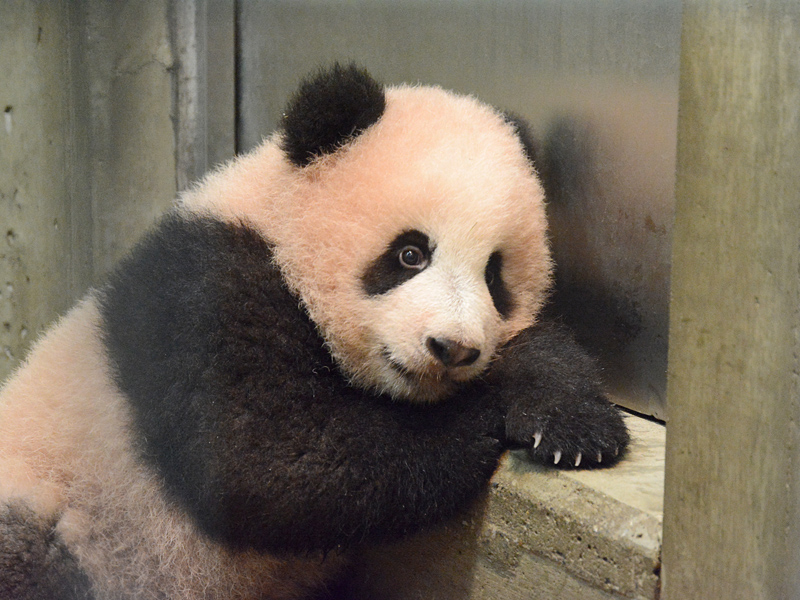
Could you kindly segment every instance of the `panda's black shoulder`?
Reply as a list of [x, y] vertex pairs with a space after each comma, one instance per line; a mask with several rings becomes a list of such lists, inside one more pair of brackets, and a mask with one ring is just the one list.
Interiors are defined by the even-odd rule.
[[110, 276], [100, 295], [103, 339], [117, 382], [135, 403], [152, 402], [155, 410], [165, 397], [194, 397], [189, 391], [197, 386], [201, 373], [209, 371], [235, 371], [250, 358], [246, 350], [257, 345], [252, 340], [272, 341], [273, 364], [293, 365], [298, 352], [312, 353], [309, 361], [331, 363], [314, 324], [300, 307], [300, 300], [289, 290], [281, 271], [273, 259], [273, 245], [253, 228], [241, 223], [228, 223], [212, 218], [174, 212], [164, 217], [134, 249]]
[[283, 135], [281, 145], [289, 160], [298, 167], [305, 167], [318, 156], [332, 152], [379, 120], [384, 112], [386, 104], [384, 88], [365, 70], [351, 64], [344, 66], [336, 64], [304, 80], [283, 114], [282, 127]]
[[[165, 217], [133, 250], [109, 278], [100, 295], [101, 333], [114, 382], [130, 401], [141, 439], [146, 441], [144, 452], [163, 471], [172, 473], [177, 486], [184, 485], [185, 473], [200, 473], [209, 458], [194, 450], [204, 422], [213, 418], [225, 392], [224, 384], [241, 376], [242, 372], [258, 372], [268, 379], [268, 384], [278, 386], [284, 378], [292, 379], [298, 369], [319, 364], [333, 366], [314, 325], [287, 286], [279, 268], [273, 262], [273, 246], [251, 227], [193, 215], [174, 213]], [[186, 485], [200, 485], [201, 481], [185, 481]], [[257, 368], [268, 363], [269, 369]]]

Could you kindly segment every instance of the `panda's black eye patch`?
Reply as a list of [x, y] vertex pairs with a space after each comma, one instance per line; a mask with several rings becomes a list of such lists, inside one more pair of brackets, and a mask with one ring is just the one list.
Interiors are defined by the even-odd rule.
[[401, 233], [390, 243], [383, 253], [371, 262], [361, 277], [362, 285], [365, 292], [371, 296], [384, 294], [410, 279], [423, 270], [430, 264], [433, 248], [427, 235], [417, 230], [409, 230]]
[[496, 309], [502, 318], [506, 318], [509, 316], [514, 307], [513, 299], [502, 277], [503, 256], [500, 251], [495, 251], [490, 256], [485, 269], [484, 277], [491, 297]]

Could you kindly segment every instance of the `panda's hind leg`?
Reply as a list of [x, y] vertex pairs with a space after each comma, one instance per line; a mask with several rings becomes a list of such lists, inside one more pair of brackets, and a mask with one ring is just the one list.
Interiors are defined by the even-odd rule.
[[16, 600], [93, 600], [88, 578], [66, 546], [56, 528], [57, 520], [52, 517], [42, 517], [21, 501], [11, 501], [0, 506], [0, 598], [12, 598]]

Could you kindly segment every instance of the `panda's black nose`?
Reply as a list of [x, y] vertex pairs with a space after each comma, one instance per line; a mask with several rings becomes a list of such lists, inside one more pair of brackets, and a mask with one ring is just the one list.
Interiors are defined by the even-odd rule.
[[426, 342], [427, 347], [430, 353], [438, 360], [447, 367], [457, 367], [468, 366], [474, 363], [480, 357], [480, 349], [469, 347], [450, 339], [429, 337]]

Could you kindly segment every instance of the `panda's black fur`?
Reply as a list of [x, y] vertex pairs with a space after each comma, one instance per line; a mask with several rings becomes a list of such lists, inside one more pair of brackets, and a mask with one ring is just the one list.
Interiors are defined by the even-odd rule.
[[356, 136], [378, 120], [384, 111], [386, 102], [383, 88], [364, 70], [353, 66], [345, 67], [335, 63], [330, 69], [321, 71], [316, 76], [305, 79], [284, 113], [281, 125], [286, 135], [283, 139], [282, 147], [292, 163], [299, 167], [305, 167], [317, 156], [335, 151], [342, 143]]
[[[452, 518], [481, 494], [506, 448], [525, 448], [533, 460], [551, 464], [564, 456], [560, 466], [610, 466], [620, 459], [629, 441], [620, 413], [603, 397], [595, 364], [560, 326], [543, 322], [524, 330], [502, 348], [484, 374], [460, 385], [452, 396], [433, 402], [408, 402], [358, 387], [338, 366], [320, 329], [278, 266], [275, 245], [247, 223], [179, 209], [167, 214], [130, 254], [97, 293], [101, 338], [114, 384], [129, 402], [133, 426], [131, 437], [137, 457], [159, 479], [169, 503], [186, 513], [204, 537], [234, 551], [321, 557], [331, 551], [346, 552], [362, 543], [390, 541]], [[306, 82], [286, 110], [280, 146], [294, 169], [305, 169], [355, 139], [379, 120], [387, 105], [382, 88], [361, 69], [338, 66]], [[0, 591], [26, 598], [91, 598], [93, 586], [52, 524], [19, 501], [0, 504]], [[368, 298], [388, 294], [417, 273], [397, 268], [397, 253], [409, 245], [420, 250], [422, 260], [431, 260], [436, 242], [419, 230], [402, 231], [361, 273], [359, 285]], [[496, 249], [485, 265], [484, 280], [498, 315], [505, 320], [517, 306], [503, 279], [504, 254]], [[532, 153], [524, 124], [512, 119], [526, 151]]]

